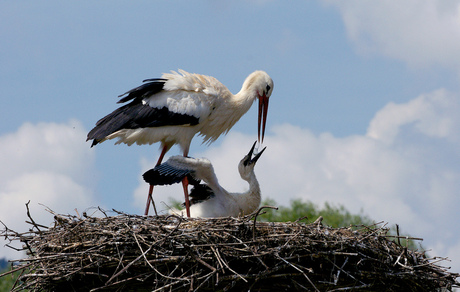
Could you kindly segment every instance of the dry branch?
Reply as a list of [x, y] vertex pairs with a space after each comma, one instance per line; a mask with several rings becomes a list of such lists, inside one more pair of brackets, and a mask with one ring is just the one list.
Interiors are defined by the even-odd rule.
[[47, 228], [33, 221], [28, 211], [27, 215], [33, 228], [26, 233], [19, 233], [6, 228], [0, 234], [11, 240], [23, 242], [29, 257], [17, 260], [14, 270], [23, 272], [14, 291], [29, 289], [33, 291], [120, 291], [124, 290], [149, 291], [310, 291], [433, 291], [443, 288], [459, 287], [457, 280], [458, 274], [448, 272], [446, 268], [438, 265], [439, 258], [427, 259], [423, 252], [409, 250], [398, 243], [389, 239], [386, 228], [380, 225], [366, 226], [359, 228], [330, 228], [322, 225], [320, 219], [311, 224], [260, 222], [255, 221], [259, 212], [240, 218], [192, 219], [175, 216], [137, 216], [114, 211], [116, 216], [109, 216], [104, 212], [102, 218], [89, 216], [84, 212], [83, 217], [55, 214], [54, 227]]

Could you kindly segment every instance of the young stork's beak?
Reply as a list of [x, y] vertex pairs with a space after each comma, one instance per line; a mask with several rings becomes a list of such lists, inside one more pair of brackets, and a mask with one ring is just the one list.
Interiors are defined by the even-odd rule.
[[252, 157], [254, 153], [255, 146], [257, 142], [256, 140], [251, 148], [251, 149], [247, 155], [245, 156], [243, 164], [246, 166], [250, 164], [255, 164], [260, 157], [263, 152], [267, 148], [265, 147], [253, 157]]

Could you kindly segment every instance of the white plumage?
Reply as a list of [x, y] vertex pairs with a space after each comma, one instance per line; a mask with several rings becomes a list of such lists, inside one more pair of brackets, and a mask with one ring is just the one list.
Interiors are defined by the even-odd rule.
[[[180, 156], [175, 156], [171, 157], [165, 162], [148, 171], [143, 175], [145, 180], [150, 184], [157, 185], [161, 185], [172, 184], [180, 181], [185, 177], [189, 177], [191, 182], [194, 186], [190, 194], [191, 200], [190, 213], [192, 217], [222, 217], [231, 216], [235, 217], [249, 214], [255, 211], [259, 207], [261, 200], [261, 191], [256, 177], [254, 171], [255, 164], [265, 149], [265, 148], [252, 158], [256, 142], [255, 142], [250, 151], [239, 163], [238, 168], [241, 178], [249, 183], [249, 188], [246, 192], [240, 193], [231, 193], [224, 189], [219, 183], [211, 163], [208, 159], [204, 158], [198, 159]], [[201, 179], [205, 184], [200, 184]]]
[[[193, 74], [179, 69], [179, 73], [175, 72], [163, 74], [161, 78], [144, 80], [146, 83], [123, 94], [119, 103], [131, 101], [98, 121], [95, 126], [88, 134], [87, 140], [93, 140], [92, 146], [110, 139], [118, 139], [116, 144], [123, 143], [128, 145], [137, 144], [151, 144], [160, 142], [162, 151], [156, 165], [160, 164], [165, 154], [173, 145], [177, 144], [181, 147], [184, 157], [188, 155], [191, 141], [197, 132], [203, 138], [203, 142], [212, 143], [222, 134], [227, 133], [233, 126], [249, 109], [255, 100], [259, 99], [258, 132], [258, 140], [263, 142], [269, 98], [273, 90], [273, 81], [265, 71], [255, 71], [246, 78], [240, 91], [234, 95], [221, 83], [213, 77], [197, 74]], [[150, 191], [145, 214], [147, 215], [151, 195]]]

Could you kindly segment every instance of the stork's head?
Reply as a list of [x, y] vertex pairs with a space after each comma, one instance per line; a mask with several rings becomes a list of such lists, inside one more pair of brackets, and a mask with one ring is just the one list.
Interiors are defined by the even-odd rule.
[[259, 144], [263, 142], [266, 123], [268, 109], [269, 99], [272, 93], [274, 85], [273, 81], [267, 73], [263, 71], [255, 71], [247, 77], [243, 85], [243, 90], [247, 90], [254, 98], [259, 100], [258, 119], [258, 138]]
[[261, 150], [263, 151], [261, 151], [255, 155], [254, 154], [255, 144], [256, 146], [257, 141], [256, 141], [249, 152], [240, 162], [238, 167], [240, 174], [243, 179], [247, 180], [249, 177], [253, 172], [254, 167], [257, 161], [266, 148], [266, 147]]

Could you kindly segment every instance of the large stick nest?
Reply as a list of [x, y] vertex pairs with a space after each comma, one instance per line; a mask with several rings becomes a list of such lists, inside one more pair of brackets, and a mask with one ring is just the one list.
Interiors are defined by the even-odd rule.
[[239, 218], [192, 219], [175, 216], [138, 216], [116, 212], [116, 216], [94, 217], [83, 214], [83, 217], [55, 214], [54, 227], [47, 228], [34, 222], [28, 213], [32, 227], [28, 232], [18, 233], [5, 227], [1, 234], [10, 240], [21, 241], [28, 252], [28, 257], [17, 261], [12, 271], [23, 271], [13, 291], [28, 289], [35, 291], [120, 291], [124, 290], [147, 291], [322, 291], [354, 290], [391, 291], [433, 291], [443, 288], [459, 287], [456, 274], [437, 264], [442, 258], [427, 259], [424, 253], [410, 250], [398, 243], [399, 239], [388, 235], [388, 229], [378, 225], [349, 228], [332, 228], [322, 225], [320, 219], [310, 224], [257, 222], [258, 213]]

